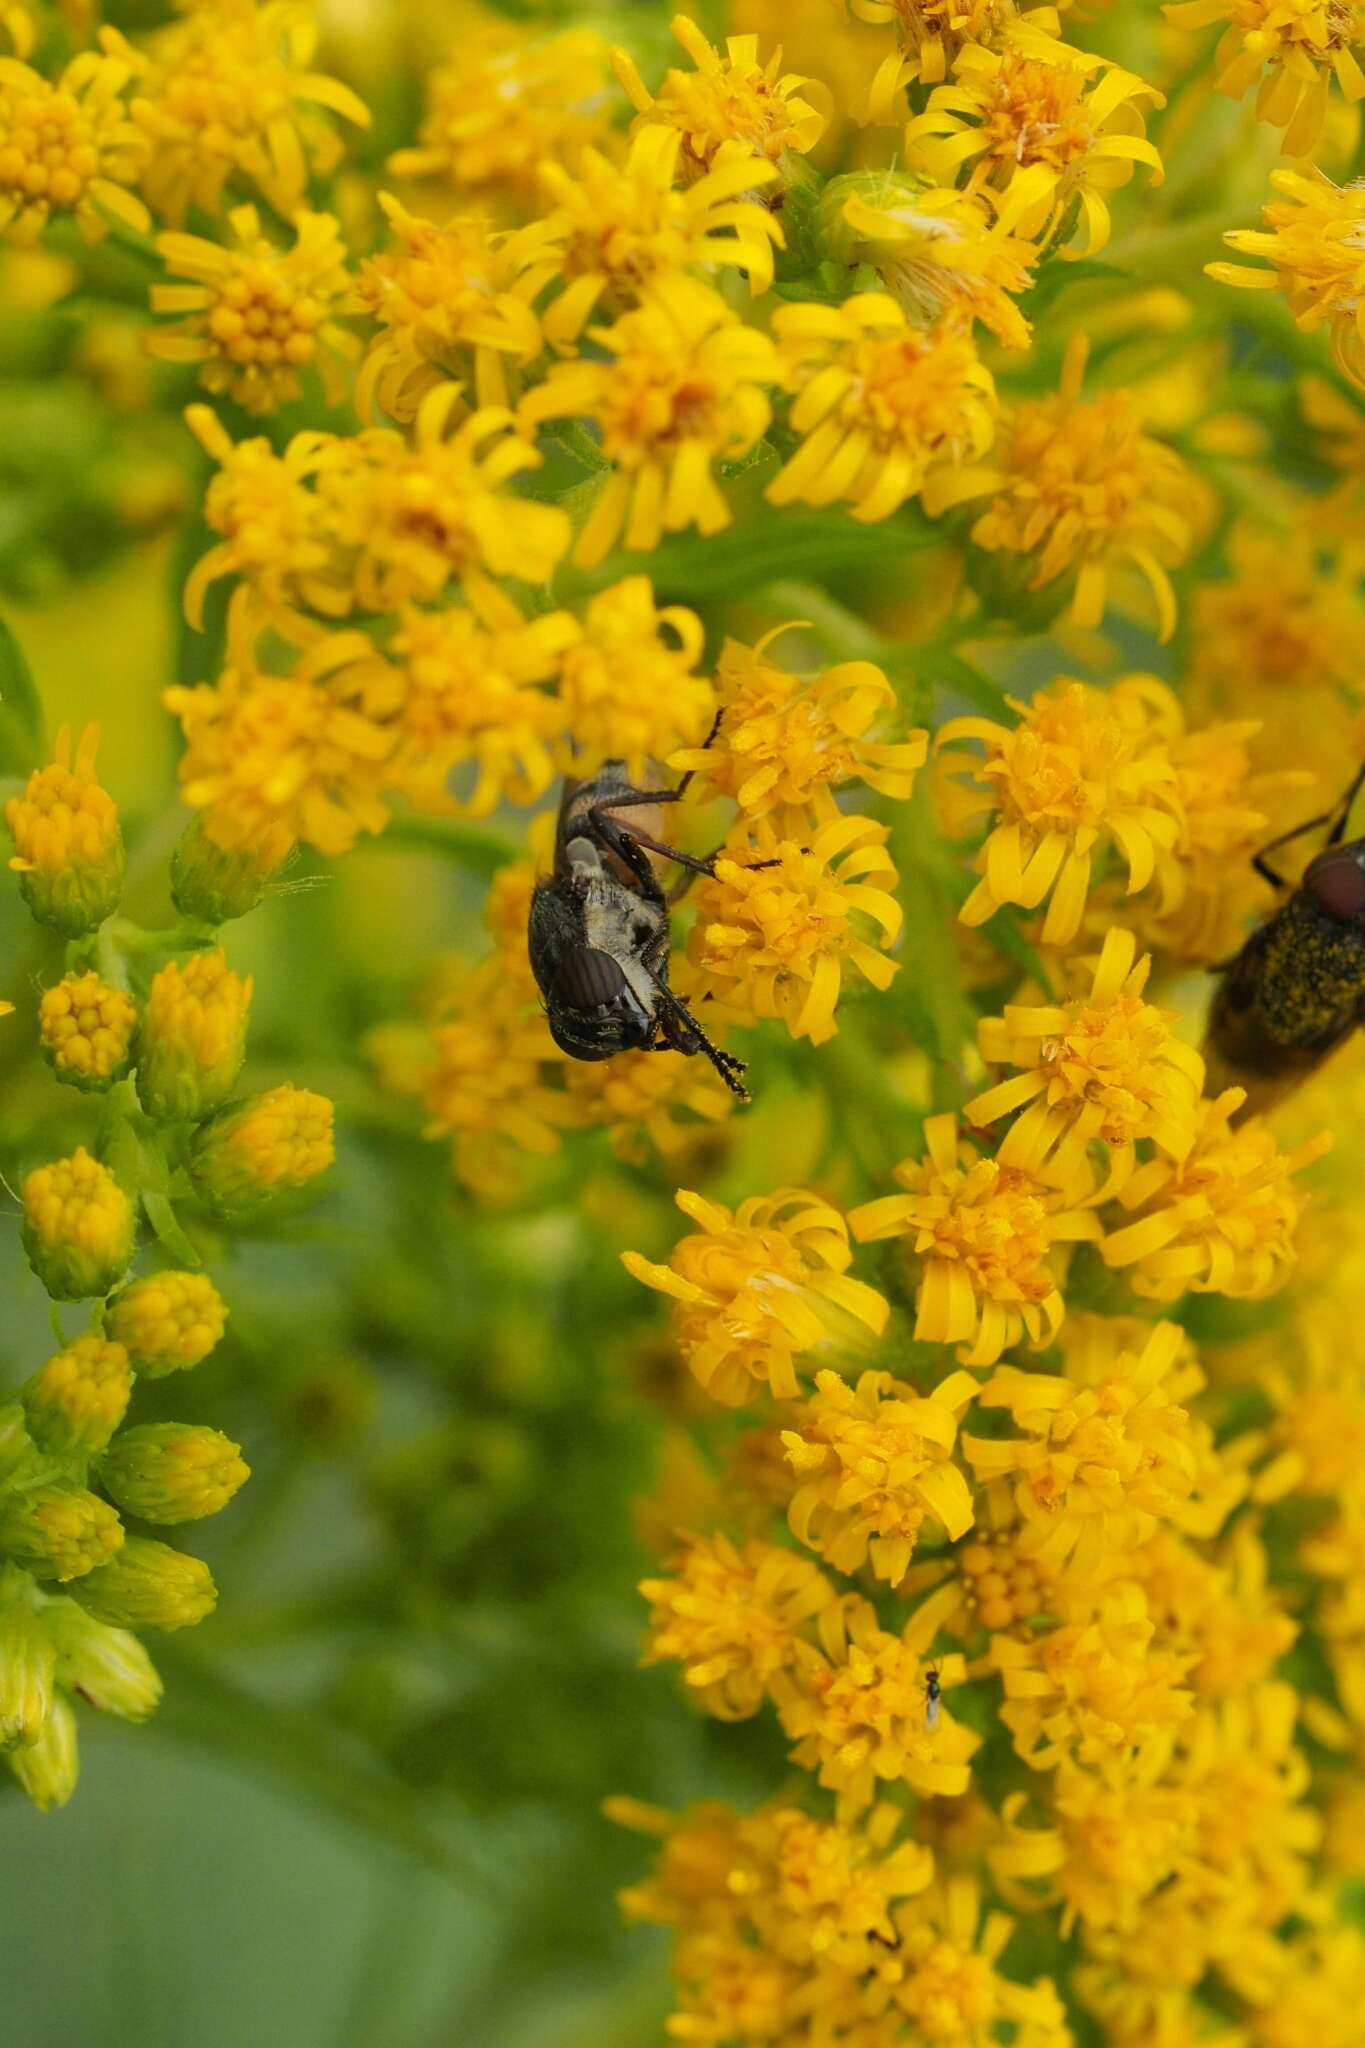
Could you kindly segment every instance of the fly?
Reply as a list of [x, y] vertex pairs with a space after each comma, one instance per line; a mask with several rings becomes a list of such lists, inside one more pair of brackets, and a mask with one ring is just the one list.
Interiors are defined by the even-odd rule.
[[632, 784], [622, 760], [607, 760], [593, 778], [565, 781], [558, 819], [553, 873], [534, 887], [528, 926], [528, 953], [553, 1038], [563, 1052], [582, 1061], [599, 1061], [631, 1049], [704, 1053], [731, 1091], [743, 1101], [749, 1098], [741, 1080], [746, 1064], [714, 1044], [669, 983], [670, 905], [650, 856], [672, 861], [691, 873], [714, 874], [714, 858], [698, 859], [662, 839], [662, 806], [680, 801], [691, 779], [690, 771], [675, 789], [639, 789]]
[[940, 1675], [937, 1668], [931, 1666], [925, 1674], [925, 1725], [928, 1730], [933, 1731], [939, 1724], [941, 1695]]

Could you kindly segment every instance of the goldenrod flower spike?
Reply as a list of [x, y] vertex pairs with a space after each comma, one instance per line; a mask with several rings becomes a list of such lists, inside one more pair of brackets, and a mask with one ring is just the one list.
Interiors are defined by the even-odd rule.
[[707, 1539], [693, 1538], [668, 1562], [672, 1577], [645, 1579], [638, 1590], [652, 1604], [644, 1664], [674, 1659], [683, 1663], [685, 1680], [712, 1715], [725, 1721], [752, 1717], [770, 1694], [773, 1680], [794, 1661], [796, 1641], [813, 1641], [809, 1625], [837, 1596], [819, 1568], [786, 1548], [753, 1539], [740, 1550], [721, 1533]]
[[760, 63], [758, 35], [727, 37], [724, 57], [712, 47], [693, 20], [680, 14], [671, 21], [672, 32], [696, 68], [692, 73], [670, 68], [656, 98], [647, 91], [628, 53], [614, 47], [610, 59], [622, 86], [638, 113], [638, 125], [656, 121], [676, 130], [683, 139], [682, 178], [687, 183], [709, 171], [728, 145], [738, 144], [755, 157], [779, 164], [787, 152], [802, 156], [814, 148], [826, 126], [826, 116], [800, 96], [811, 80], [782, 72], [780, 46], [765, 63]]
[[675, 1198], [680, 1209], [701, 1227], [675, 1246], [669, 1265], [658, 1265], [631, 1251], [621, 1253], [622, 1262], [635, 1279], [673, 1298], [676, 1336], [690, 1370], [713, 1398], [727, 1406], [740, 1405], [765, 1383], [777, 1399], [792, 1399], [798, 1391], [796, 1356], [861, 1341], [864, 1330], [880, 1335], [890, 1309], [879, 1293], [847, 1274], [852, 1258], [845, 1221], [831, 1206], [801, 1190], [783, 1190], [769, 1197], [749, 1199], [734, 1212], [684, 1189]]
[[74, 57], [54, 82], [17, 57], [0, 57], [0, 236], [22, 248], [34, 244], [52, 219], [69, 216], [87, 242], [99, 241], [113, 226], [144, 233], [151, 224], [148, 210], [132, 189], [146, 173], [150, 151], [145, 136], [131, 115], [126, 95], [134, 69], [111, 44], [107, 52], [87, 50]]
[[1270, 172], [1270, 183], [1284, 197], [1263, 207], [1264, 229], [1227, 231], [1223, 240], [1239, 254], [1265, 258], [1272, 267], [1263, 269], [1220, 261], [1205, 265], [1207, 274], [1222, 283], [1248, 289], [1281, 291], [1298, 328], [1309, 334], [1328, 328], [1334, 359], [1344, 375], [1357, 386], [1365, 386], [1365, 181], [1338, 186], [1312, 164], [1302, 169], [1283, 168]]
[[821, 196], [820, 215], [832, 254], [849, 263], [872, 262], [885, 286], [913, 324], [931, 328], [938, 320], [979, 321], [1008, 348], [1026, 348], [1032, 329], [1013, 298], [1031, 288], [1037, 251], [1031, 242], [1003, 230], [987, 199], [901, 171], [858, 171], [831, 179]]
[[1067, 1186], [1051, 1186], [1027, 1172], [981, 1156], [958, 1136], [955, 1116], [939, 1115], [925, 1120], [926, 1159], [902, 1161], [894, 1176], [907, 1192], [875, 1199], [850, 1211], [849, 1226], [859, 1243], [903, 1237], [916, 1274], [916, 1339], [958, 1345], [962, 1364], [987, 1367], [1025, 1336], [1037, 1347], [1052, 1341], [1066, 1311], [1059, 1281], [1071, 1242], [1101, 1237], [1088, 1163], [1077, 1161]]
[[696, 673], [703, 659], [706, 632], [697, 613], [680, 605], [658, 606], [649, 577], [636, 574], [593, 595], [558, 657], [555, 696], [563, 717], [555, 749], [555, 764], [563, 774], [590, 775], [608, 759], [623, 759], [627, 774], [637, 787], [654, 786], [645, 780], [664, 762], [677, 768], [679, 748], [698, 749], [713, 724], [717, 693], [707, 675]]
[[117, 805], [98, 780], [95, 767], [100, 731], [93, 725], [84, 729], [73, 758], [69, 726], [59, 729], [52, 763], [32, 772], [22, 795], [8, 800], [5, 817], [16, 850], [8, 865], [21, 876], [21, 892], [35, 920], [72, 939], [89, 933], [117, 908], [122, 893], [125, 859]]

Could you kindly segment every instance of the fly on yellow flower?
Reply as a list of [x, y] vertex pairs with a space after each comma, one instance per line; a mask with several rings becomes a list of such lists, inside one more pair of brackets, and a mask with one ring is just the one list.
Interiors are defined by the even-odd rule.
[[978, 1045], [985, 1061], [1023, 1069], [967, 1103], [964, 1115], [981, 1127], [1019, 1110], [997, 1147], [997, 1162], [1064, 1185], [1084, 1170], [1088, 1148], [1097, 1136], [1110, 1148], [1109, 1193], [1134, 1169], [1136, 1141], [1149, 1138], [1168, 1158], [1184, 1159], [1195, 1142], [1204, 1071], [1201, 1056], [1173, 1034], [1176, 1013], [1158, 1009], [1142, 998], [1152, 958], [1136, 959], [1136, 942], [1131, 932], [1110, 926], [1088, 992], [1061, 1003], [1007, 1006], [1002, 1017], [980, 1020]]
[[[782, 1017], [792, 1036], [820, 1044], [832, 1037], [846, 967], [853, 968], [879, 991], [888, 988], [900, 965], [884, 956], [899, 934], [903, 911], [892, 892], [898, 877], [885, 844], [889, 829], [870, 820], [837, 812], [802, 844], [767, 834], [753, 842], [745, 831], [727, 845], [695, 892], [696, 917], [687, 943], [700, 997], [711, 997], [740, 1017]], [[875, 945], [862, 933], [870, 925], [876, 934]]]
[[715, 692], [708, 678], [695, 672], [703, 656], [705, 633], [699, 616], [684, 606], [657, 606], [648, 576], [630, 576], [595, 595], [587, 604], [572, 641], [566, 644], [559, 658], [557, 698], [564, 718], [556, 756], [561, 773], [589, 777], [608, 759], [623, 759], [629, 779], [638, 787], [654, 787], [658, 762], [673, 760], [677, 749], [695, 747], [710, 729], [715, 709]]
[[682, 177], [687, 183], [709, 171], [726, 145], [738, 142], [752, 155], [780, 166], [784, 154], [805, 155], [813, 148], [826, 127], [826, 117], [801, 96], [810, 80], [782, 72], [780, 47], [764, 64], [759, 61], [759, 38], [755, 35], [731, 36], [723, 57], [708, 42], [692, 19], [678, 14], [671, 24], [672, 32], [696, 67], [693, 73], [670, 69], [656, 99], [645, 87], [631, 58], [619, 47], [612, 50], [612, 64], [642, 123], [658, 122], [676, 130], [683, 140]]
[[682, 137], [678, 130], [648, 122], [633, 135], [625, 161], [618, 166], [596, 149], [586, 149], [576, 177], [558, 162], [542, 166], [542, 182], [554, 206], [542, 230], [563, 244], [561, 263], [566, 286], [544, 317], [545, 334], [557, 348], [571, 349], [596, 308], [618, 312], [638, 302], [653, 282], [691, 268], [734, 268], [746, 274], [751, 295], [768, 290], [773, 280], [773, 250], [784, 246], [783, 230], [755, 194], [778, 179], [777, 167], [736, 143], [721, 146], [711, 168], [679, 190], [676, 186]]
[[1365, 42], [1356, 0], [1340, 0], [1328, 5], [1302, 5], [1293, 0], [1182, 0], [1162, 10], [1178, 29], [1200, 30], [1216, 22], [1227, 22], [1215, 57], [1217, 90], [1240, 100], [1257, 80], [1261, 81], [1256, 103], [1257, 118], [1285, 131], [1282, 144], [1285, 155], [1301, 157], [1311, 152], [1322, 130], [1334, 76], [1347, 102], [1358, 102], [1365, 94], [1365, 77], [1356, 54]]
[[1129, 895], [1145, 889], [1155, 877], [1158, 851], [1174, 847], [1181, 827], [1176, 776], [1167, 741], [1180, 719], [1172, 693], [1153, 676], [1130, 675], [1104, 690], [1063, 678], [1025, 703], [1011, 703], [1021, 721], [1013, 729], [974, 716], [950, 721], [938, 732], [937, 745], [979, 739], [987, 749], [984, 762], [954, 755], [944, 764], [952, 771], [967, 770], [992, 793], [974, 801], [974, 808], [994, 810], [997, 819], [981, 856], [983, 876], [961, 909], [963, 923], [983, 924], [1004, 902], [1034, 910], [1050, 898], [1042, 930], [1043, 944], [1063, 946], [1075, 938], [1091, 883], [1094, 852], [1106, 837], [1112, 839], [1127, 865]]
[[1155, 183], [1163, 176], [1160, 155], [1145, 135], [1141, 101], [1162, 107], [1165, 98], [1133, 72], [1052, 38], [1027, 19], [1006, 27], [999, 50], [967, 45], [954, 63], [955, 83], [936, 86], [925, 110], [906, 125], [906, 149], [911, 162], [941, 184], [951, 184], [960, 166], [974, 159], [965, 189], [990, 194], [1002, 228], [1041, 245], [1070, 230], [1076, 204], [1087, 236], [1078, 254], [1097, 256], [1109, 240], [1111, 225], [1105, 196], [1131, 180], [1135, 163], [1149, 166]]
[[734, 1212], [685, 1189], [677, 1191], [676, 1204], [700, 1229], [677, 1243], [668, 1265], [658, 1265], [629, 1250], [620, 1258], [634, 1278], [675, 1300], [675, 1333], [689, 1368], [714, 1399], [729, 1407], [743, 1404], [765, 1382], [776, 1399], [793, 1399], [798, 1391], [795, 1356], [860, 1339], [864, 1330], [879, 1336], [885, 1326], [889, 1305], [874, 1289], [848, 1275], [851, 1253], [845, 1221], [831, 1206], [799, 1189], [787, 1189], [765, 1198], [749, 1198]]
[[952, 506], [987, 495], [991, 500], [970, 530], [977, 547], [1035, 558], [1028, 587], [1038, 591], [1064, 577], [1076, 577], [1068, 615], [1078, 625], [1095, 628], [1104, 618], [1111, 569], [1129, 562], [1148, 584], [1155, 606], [1160, 639], [1168, 641], [1175, 628], [1176, 602], [1167, 571], [1187, 559], [1204, 502], [1195, 477], [1175, 450], [1142, 431], [1141, 413], [1129, 392], [1104, 393], [1088, 401], [1081, 397], [1088, 349], [1086, 337], [1077, 335], [1068, 346], [1057, 394], [1021, 403], [1004, 419], [990, 466], [939, 471], [925, 488], [925, 507], [934, 518]]
[[1270, 172], [1270, 183], [1283, 197], [1263, 207], [1264, 229], [1227, 231], [1223, 239], [1239, 254], [1267, 258], [1269, 270], [1219, 261], [1205, 266], [1208, 275], [1223, 283], [1249, 289], [1281, 291], [1299, 329], [1310, 334], [1327, 325], [1335, 360], [1346, 377], [1359, 386], [1365, 386], [1365, 179], [1338, 186], [1312, 165], [1299, 169], [1285, 168]]
[[356, 406], [368, 417], [376, 401], [395, 421], [410, 421], [427, 392], [448, 379], [472, 386], [478, 406], [506, 406], [511, 400], [511, 379], [539, 354], [543, 339], [535, 302], [561, 266], [547, 222], [501, 232], [480, 214], [457, 214], [440, 225], [412, 214], [387, 192], [378, 198], [388, 222], [393, 247], [362, 264], [356, 287], [357, 302], [378, 323], [356, 383]]
[[886, 288], [916, 326], [932, 327], [938, 320], [967, 323], [978, 320], [1006, 347], [1026, 348], [1032, 329], [1013, 298], [1031, 288], [1037, 252], [1031, 243], [1003, 231], [985, 197], [942, 187], [903, 171], [861, 171], [830, 180], [821, 197], [820, 214], [832, 255], [849, 263], [872, 262]]
[[[178, 227], [191, 207], [217, 215], [227, 183], [237, 175], [255, 185], [277, 214], [288, 220], [306, 200], [309, 175], [326, 176], [342, 158], [342, 144], [329, 115], [366, 128], [371, 116], [361, 99], [339, 80], [310, 68], [319, 31], [310, 9], [294, 0], [192, 0], [180, 17], [155, 33], [143, 55], [118, 37], [117, 50], [139, 73], [133, 115], [150, 142], [142, 186], [153, 210]], [[116, 47], [107, 30], [106, 46]]]
[[762, 820], [780, 834], [799, 841], [812, 821], [821, 827], [839, 818], [834, 789], [855, 778], [894, 800], [907, 801], [927, 752], [927, 734], [916, 730], [901, 740], [874, 738], [898, 703], [895, 689], [880, 668], [867, 661], [847, 661], [808, 677], [779, 668], [767, 655], [774, 641], [796, 627], [776, 626], [752, 646], [728, 639], [717, 666], [717, 684], [723, 709], [720, 727], [706, 747], [692, 746], [670, 755], [670, 766], [694, 775], [700, 785], [732, 799], [747, 822]]
[[227, 395], [251, 413], [266, 413], [301, 396], [300, 372], [317, 365], [329, 403], [338, 404], [347, 390], [347, 369], [359, 355], [359, 344], [334, 318], [353, 309], [347, 253], [334, 216], [303, 211], [293, 218], [294, 247], [283, 251], [263, 233], [255, 206], [233, 208], [227, 220], [234, 248], [181, 232], [158, 236], [157, 251], [169, 273], [189, 283], [152, 285], [150, 297], [153, 312], [185, 316], [178, 325], [148, 330], [143, 341], [149, 353], [167, 361], [201, 364], [200, 383], [214, 395]]
[[96, 241], [108, 232], [111, 222], [142, 233], [151, 225], [147, 209], [131, 190], [145, 170], [148, 153], [146, 138], [131, 117], [124, 95], [133, 72], [130, 63], [111, 51], [84, 51], [72, 59], [55, 83], [15, 57], [0, 57], [0, 236], [22, 248], [34, 243], [52, 217], [71, 216], [85, 241]]
[[960, 1345], [963, 1364], [988, 1367], [1026, 1335], [1035, 1347], [1051, 1342], [1066, 1312], [1058, 1272], [1071, 1242], [1098, 1239], [1102, 1229], [1093, 1212], [1089, 1170], [1083, 1162], [1067, 1188], [1051, 1188], [1028, 1173], [981, 1156], [958, 1137], [953, 1114], [928, 1117], [924, 1129], [927, 1158], [900, 1162], [894, 1176], [907, 1192], [875, 1199], [850, 1211], [849, 1226], [859, 1243], [902, 1237], [917, 1266], [915, 1339]]
[[779, 380], [777, 357], [769, 337], [742, 323], [715, 291], [683, 275], [657, 279], [646, 301], [608, 326], [587, 330], [610, 359], [562, 362], [522, 401], [519, 417], [529, 427], [553, 418], [586, 418], [598, 425], [603, 451], [614, 465], [579, 537], [574, 560], [587, 567], [596, 564], [618, 543], [629, 550], [652, 550], [664, 534], [695, 526], [706, 535], [728, 526], [732, 514], [712, 471], [715, 460], [746, 456], [764, 434], [772, 414], [766, 388]]
[[789, 422], [803, 443], [766, 490], [771, 503], [826, 505], [847, 499], [859, 521], [883, 520], [920, 491], [931, 474], [953, 478], [988, 452], [994, 436], [997, 407], [992, 380], [966, 328], [947, 322], [926, 330], [911, 324], [894, 298], [864, 292], [833, 306], [815, 303], [784, 305], [773, 316], [785, 386], [794, 395]]

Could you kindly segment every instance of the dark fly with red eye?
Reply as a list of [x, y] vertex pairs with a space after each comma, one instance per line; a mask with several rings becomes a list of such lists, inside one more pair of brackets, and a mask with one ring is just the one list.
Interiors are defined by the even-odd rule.
[[1254, 859], [1255, 868], [1278, 890], [1287, 884], [1265, 857], [1297, 836], [1324, 824], [1330, 826], [1323, 848], [1310, 862], [1299, 884], [1251, 936], [1227, 966], [1211, 1006], [1205, 1050], [1211, 1092], [1234, 1083], [1248, 1090], [1247, 1110], [1264, 1109], [1307, 1077], [1365, 1018], [1365, 838], [1343, 843], [1351, 807], [1365, 780], [1363, 765], [1334, 809], [1303, 823], [1272, 842]]
[[736, 1096], [748, 1100], [741, 1078], [745, 1064], [713, 1044], [669, 983], [670, 907], [651, 856], [677, 863], [687, 872], [714, 873], [714, 859], [697, 859], [662, 840], [662, 806], [680, 801], [691, 774], [674, 789], [640, 789], [632, 785], [622, 760], [610, 760], [592, 779], [566, 782], [559, 811], [553, 875], [534, 887], [528, 927], [528, 953], [556, 1045], [575, 1059], [598, 1062], [630, 1049], [703, 1053]]

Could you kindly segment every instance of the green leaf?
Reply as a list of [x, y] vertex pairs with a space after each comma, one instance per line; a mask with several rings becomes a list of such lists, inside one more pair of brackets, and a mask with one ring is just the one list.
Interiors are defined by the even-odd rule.
[[43, 713], [30, 670], [17, 638], [4, 619], [0, 617], [0, 773], [26, 773], [38, 765], [45, 751]]
[[197, 1250], [179, 1222], [171, 1203], [165, 1194], [144, 1188], [141, 1193], [141, 1204], [155, 1235], [166, 1250], [179, 1265], [191, 1271], [201, 1269], [202, 1260]]
[[915, 659], [915, 674], [927, 683], [958, 693], [985, 715], [1012, 723], [1014, 715], [1009, 708], [1006, 692], [994, 679], [952, 649], [930, 647]]
[[1091, 258], [1068, 261], [1059, 254], [1042, 265], [1036, 284], [1031, 291], [1021, 296], [1019, 303], [1027, 318], [1035, 322], [1047, 312], [1061, 295], [1073, 286], [1108, 279], [1128, 279], [1134, 274], [1120, 265]]

